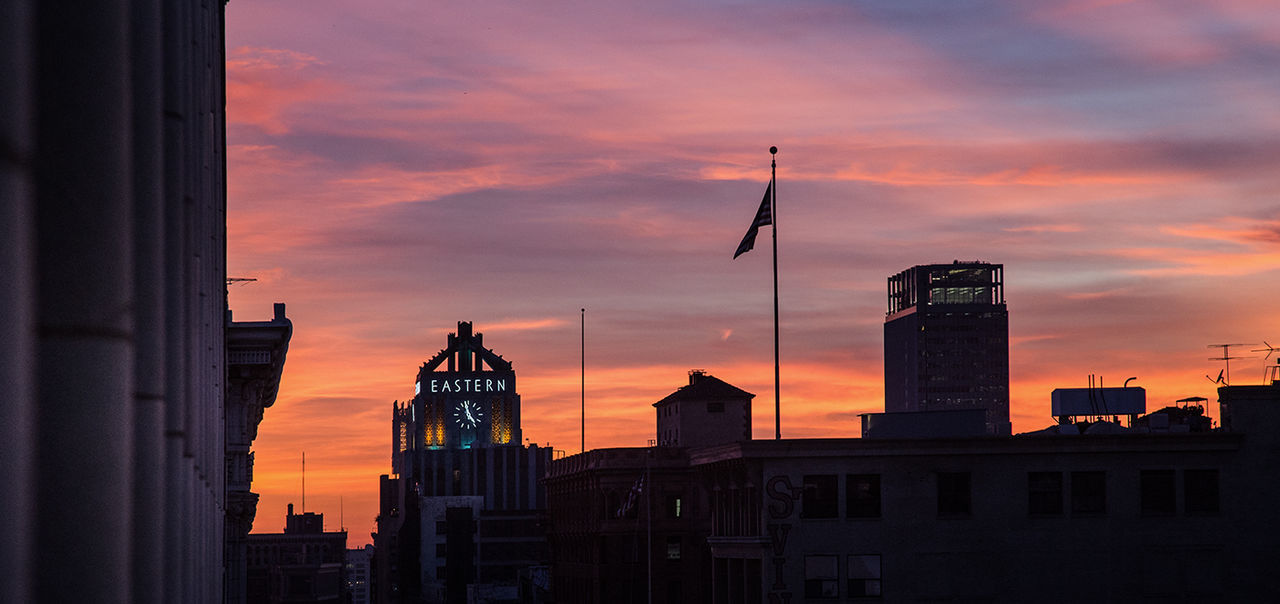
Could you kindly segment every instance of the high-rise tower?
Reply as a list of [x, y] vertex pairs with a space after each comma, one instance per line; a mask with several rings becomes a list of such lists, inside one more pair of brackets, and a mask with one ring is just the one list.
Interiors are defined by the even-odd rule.
[[985, 409], [988, 434], [1007, 435], [1011, 430], [1009, 415], [1008, 315], [1003, 293], [1003, 264], [955, 261], [951, 263], [915, 266], [888, 278], [888, 306], [884, 328], [885, 412]]

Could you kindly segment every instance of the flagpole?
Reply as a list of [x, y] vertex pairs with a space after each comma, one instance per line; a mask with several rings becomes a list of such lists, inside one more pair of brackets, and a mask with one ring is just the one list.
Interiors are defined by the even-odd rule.
[[776, 200], [777, 195], [776, 186], [776, 160], [777, 146], [771, 146], [769, 150], [771, 154], [771, 208], [773, 255], [774, 333], [775, 379], [775, 439], [781, 440], [780, 419], [780, 374], [779, 351], [779, 311], [778, 288], [777, 253], [777, 223]]

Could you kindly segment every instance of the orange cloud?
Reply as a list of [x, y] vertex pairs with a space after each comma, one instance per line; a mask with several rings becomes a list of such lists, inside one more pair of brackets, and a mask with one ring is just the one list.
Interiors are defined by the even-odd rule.
[[[517, 364], [526, 438], [574, 452], [579, 444], [578, 308], [588, 307], [587, 447], [644, 445], [654, 434], [652, 403], [680, 387], [695, 366], [755, 393], [755, 436], [774, 436], [767, 257], [728, 260], [769, 176], [768, 145], [779, 145], [780, 293], [783, 300], [783, 436], [856, 436], [859, 414], [882, 410], [881, 328], [885, 276], [916, 263], [974, 256], [1005, 263], [1011, 316], [1012, 410], [1015, 431], [1044, 428], [1052, 388], [1083, 384], [1088, 373], [1142, 377], [1153, 405], [1194, 394], [1213, 396], [1205, 343], [1260, 340], [1280, 325], [1274, 316], [1277, 217], [1255, 218], [1276, 188], [1278, 110], [1264, 56], [1280, 37], [1265, 4], [1228, 0], [1210, 6], [1112, 2], [922, 10], [886, 3], [772, 3], [727, 13], [719, 4], [600, 5], [591, 11], [507, 3], [403, 4], [372, 11], [335, 5], [295, 9], [267, 3], [234, 3], [228, 11], [228, 267], [231, 275], [260, 279], [229, 291], [240, 321], [285, 300], [296, 328], [278, 402], [268, 410], [255, 445], [260, 532], [279, 530], [286, 502], [300, 503], [300, 452], [308, 455], [307, 509], [325, 512], [332, 528], [343, 507], [354, 545], [362, 543], [376, 513], [377, 475], [389, 471], [391, 401], [411, 398], [414, 374], [459, 319], [474, 320], [490, 346]], [[1251, 378], [1261, 369], [1251, 360], [1238, 370]]]

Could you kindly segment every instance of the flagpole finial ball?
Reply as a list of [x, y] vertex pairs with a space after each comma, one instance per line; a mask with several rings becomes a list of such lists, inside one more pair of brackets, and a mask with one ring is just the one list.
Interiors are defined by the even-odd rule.
[[769, 150], [771, 154], [776, 154], [777, 152], [777, 147], [775, 146], [771, 146]]

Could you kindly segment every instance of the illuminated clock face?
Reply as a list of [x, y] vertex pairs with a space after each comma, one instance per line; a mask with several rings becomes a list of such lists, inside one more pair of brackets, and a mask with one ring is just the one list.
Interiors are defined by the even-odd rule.
[[482, 413], [478, 404], [469, 400], [464, 400], [459, 402], [453, 414], [455, 423], [460, 427], [468, 429], [473, 429], [479, 424], [482, 419]]

